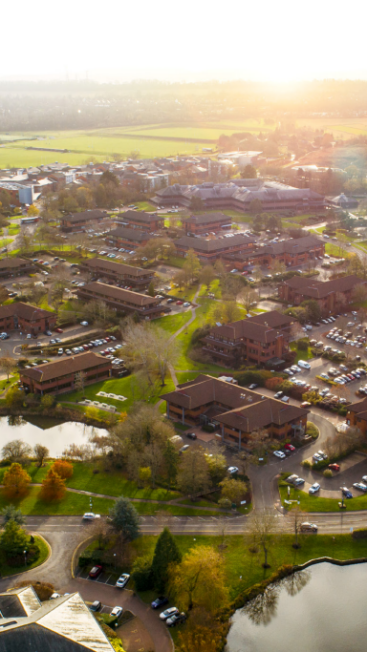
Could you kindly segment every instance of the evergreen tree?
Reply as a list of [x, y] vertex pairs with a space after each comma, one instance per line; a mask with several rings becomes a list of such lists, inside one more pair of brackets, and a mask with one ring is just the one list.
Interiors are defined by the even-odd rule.
[[28, 549], [28, 538], [27, 534], [15, 520], [11, 519], [6, 523], [3, 533], [2, 532], [0, 543], [1, 549], [5, 551], [9, 556], [13, 556], [20, 553]]
[[139, 533], [139, 516], [135, 508], [129, 499], [122, 496], [116, 499], [115, 506], [108, 511], [112, 526], [117, 532], [121, 533], [125, 541], [131, 541], [137, 538]]
[[163, 592], [169, 579], [169, 573], [168, 573], [170, 565], [180, 563], [182, 557], [175, 540], [168, 528], [165, 528], [157, 540], [152, 565], [152, 569], [155, 586], [159, 592]]

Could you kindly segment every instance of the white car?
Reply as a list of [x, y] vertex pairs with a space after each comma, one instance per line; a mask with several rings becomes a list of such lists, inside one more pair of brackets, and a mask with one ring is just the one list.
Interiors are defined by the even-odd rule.
[[82, 326], [87, 327], [89, 325], [87, 321], [82, 321], [81, 324]]
[[317, 453], [316, 452], [313, 456], [313, 460], [316, 462], [319, 462], [324, 460], [323, 456], [322, 456]]
[[126, 586], [130, 579], [130, 575], [126, 573], [123, 573], [118, 579], [115, 584], [116, 587], [119, 588], [123, 588]]
[[274, 456], [275, 456], [280, 459], [284, 459], [286, 457], [285, 453], [281, 452], [283, 451], [278, 450], [273, 452]]
[[179, 611], [176, 607], [173, 607], [169, 608], [160, 613], [159, 618], [162, 620], [166, 620], [174, 615], [179, 613]]
[[122, 615], [123, 611], [123, 608], [120, 606], [115, 606], [112, 610], [110, 614], [110, 616], [118, 618]]
[[85, 513], [83, 516], [83, 520], [93, 521], [93, 520], [101, 518], [99, 514], [91, 513], [91, 512], [89, 513]]
[[317, 493], [320, 489], [320, 484], [316, 483], [314, 483], [309, 489], [309, 494], [313, 494]]
[[227, 470], [228, 472], [228, 473], [232, 475], [237, 474], [239, 470], [238, 467], [232, 466], [230, 468], [229, 466]]

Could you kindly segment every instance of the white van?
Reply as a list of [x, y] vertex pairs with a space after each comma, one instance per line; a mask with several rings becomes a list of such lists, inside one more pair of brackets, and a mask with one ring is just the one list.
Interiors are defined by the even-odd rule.
[[298, 364], [298, 366], [304, 369], [310, 370], [309, 369], [311, 368], [309, 363], [305, 361], [301, 360], [299, 360], [297, 364]]

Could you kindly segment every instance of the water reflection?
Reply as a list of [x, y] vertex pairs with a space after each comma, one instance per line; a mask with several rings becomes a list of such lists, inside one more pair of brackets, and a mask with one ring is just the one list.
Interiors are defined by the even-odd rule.
[[232, 619], [227, 639], [226, 652], [281, 652], [293, 648], [300, 652], [366, 652], [367, 621], [365, 614], [365, 602], [367, 579], [367, 563], [342, 567], [324, 563], [287, 577], [276, 584], [269, 586], [266, 592], [235, 613]]
[[51, 456], [55, 457], [62, 456], [64, 450], [72, 445], [79, 447], [88, 446], [95, 439], [95, 445], [102, 445], [103, 437], [107, 434], [106, 430], [85, 425], [86, 424], [75, 422], [61, 422], [54, 419], [38, 417], [32, 419], [32, 423], [21, 416], [0, 417], [0, 451], [8, 442], [19, 439], [28, 444], [33, 448], [37, 443], [46, 446], [49, 450]]

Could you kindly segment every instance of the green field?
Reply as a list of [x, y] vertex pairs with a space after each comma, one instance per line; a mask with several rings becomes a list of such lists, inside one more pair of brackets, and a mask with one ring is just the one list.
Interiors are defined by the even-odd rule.
[[[338, 504], [341, 500], [341, 491], [340, 494], [340, 498], [336, 499], [330, 498], [325, 498], [317, 495], [310, 495], [304, 491], [291, 487], [290, 496], [290, 500], [300, 500], [300, 508], [306, 512], [339, 512], [341, 511]], [[345, 499], [346, 511], [352, 511], [367, 510], [367, 495], [359, 495], [359, 492], [354, 492], [354, 497], [351, 499]], [[279, 483], [279, 490], [282, 501], [282, 504], [285, 499], [288, 499], [287, 490], [288, 484], [284, 481]], [[288, 509], [291, 509], [295, 503], [291, 506], [287, 506]]]

